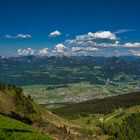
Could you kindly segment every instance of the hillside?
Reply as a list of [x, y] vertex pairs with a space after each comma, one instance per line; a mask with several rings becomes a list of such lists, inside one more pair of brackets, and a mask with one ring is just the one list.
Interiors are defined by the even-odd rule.
[[77, 125], [75, 125], [60, 117], [55, 115], [33, 102], [30, 96], [26, 97], [24, 96], [22, 92], [23, 92], [21, 88], [13, 85], [10, 85], [0, 84], [0, 114], [12, 118], [16, 120], [18, 120], [31, 126], [40, 132], [51, 135], [54, 138], [62, 139], [71, 137], [72, 138], [76, 136], [77, 134], [81, 134], [83, 129], [83, 128]]
[[[138, 131], [140, 130], [139, 122], [140, 104], [140, 93], [133, 93], [116, 96], [107, 98], [88, 101], [80, 103], [57, 109], [49, 111], [37, 104], [32, 100], [30, 96], [23, 96], [23, 90], [19, 87], [13, 86], [15, 85], [0, 84], [0, 139], [9, 140], [15, 140], [15, 138], [20, 140], [24, 139], [37, 140], [47, 140], [51, 139], [62, 140], [66, 139], [69, 140], [83, 140], [87, 139], [92, 140], [110, 140], [108, 139], [114, 140], [118, 139], [123, 140], [127, 140], [128, 136], [132, 139], [135, 138], [136, 140], [140, 139]], [[129, 136], [127, 133], [129, 130]], [[52, 113], [58, 114], [56, 115]], [[133, 125], [133, 127], [130, 126]]]
[[139, 140], [140, 138], [139, 132], [140, 128], [140, 93], [130, 93], [128, 94], [120, 95], [112, 97], [110, 97], [102, 99], [88, 101], [72, 105], [65, 107], [54, 109], [53, 112], [62, 116], [66, 118], [73, 123], [79, 125], [83, 126], [85, 129], [89, 130], [93, 137], [98, 139], [100, 135], [101, 136], [104, 136], [103, 139], [114, 140]]
[[21, 122], [2, 115], [0, 115], [0, 139], [3, 140], [26, 140], [24, 139], [33, 140], [51, 140], [53, 139], [49, 137], [40, 133], [36, 130], [25, 124]]
[[140, 138], [140, 132], [139, 134], [140, 126], [140, 112], [138, 113], [133, 113], [133, 114], [129, 116], [124, 119], [121, 125], [118, 125], [117, 123], [111, 126], [111, 125], [109, 126], [102, 125], [104, 126], [102, 126], [105, 133], [112, 136], [109, 140], [129, 140], [127, 139], [134, 140], [139, 140]]
[[124, 94], [116, 96], [109, 97], [101, 99], [90, 100], [85, 102], [80, 103], [71, 105], [65, 107], [59, 108], [52, 110], [52, 111], [58, 115], [69, 118], [73, 119], [74, 118], [78, 118], [82, 116], [82, 117], [87, 116], [92, 113], [107, 114], [111, 113], [116, 109], [123, 108], [127, 108], [132, 106], [139, 105], [140, 103], [140, 93], [138, 92], [139, 93], [134, 93]]
[[124, 109], [125, 108], [121, 108], [111, 113], [105, 115], [103, 114], [91, 114], [87, 117], [83, 117], [76, 119], [70, 120], [75, 124], [77, 124], [83, 126], [90, 131], [94, 138], [99, 138], [99, 136], [104, 136], [103, 140], [107, 139], [108, 140], [139, 140], [140, 138], [139, 132], [140, 128], [140, 105], [136, 106], [135, 106]]

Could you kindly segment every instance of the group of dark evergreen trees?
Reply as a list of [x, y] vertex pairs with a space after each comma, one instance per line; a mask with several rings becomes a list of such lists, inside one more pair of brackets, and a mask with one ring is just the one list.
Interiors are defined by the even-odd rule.
[[116, 96], [104, 98], [105, 99], [100, 99], [92, 100], [76, 104], [75, 104], [68, 106], [60, 108], [54, 109], [53, 112], [58, 115], [71, 119], [75, 119], [81, 117], [86, 117], [90, 114], [98, 113], [99, 114], [107, 114], [111, 113], [116, 109], [122, 108], [126, 108], [137, 105], [140, 105], [140, 93], [130, 93], [128, 94], [124, 94]]
[[129, 116], [124, 119], [121, 125], [113, 124], [111, 126], [109, 125], [110, 126], [103, 125], [101, 126], [103, 131], [104, 131], [104, 133], [111, 136], [109, 139], [110, 140], [140, 140], [140, 113], [136, 113], [134, 114], [133, 114]]
[[0, 91], [4, 92], [5, 94], [9, 94], [13, 100], [15, 106], [18, 112], [25, 114], [31, 113], [35, 112], [33, 108], [31, 96], [24, 96], [23, 91], [24, 90], [20, 87], [14, 86], [16, 85], [8, 84], [0, 83]]

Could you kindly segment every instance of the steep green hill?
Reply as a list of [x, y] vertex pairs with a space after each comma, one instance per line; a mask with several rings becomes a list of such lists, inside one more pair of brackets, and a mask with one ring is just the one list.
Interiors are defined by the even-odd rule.
[[30, 96], [26, 97], [24, 96], [22, 92], [23, 92], [21, 88], [13, 85], [10, 85], [0, 84], [0, 114], [20, 121], [29, 125], [33, 127], [40, 132], [51, 135], [54, 138], [62, 139], [65, 138], [73, 137], [73, 135], [77, 134], [82, 133], [82, 128], [81, 127], [68, 122], [68, 121], [58, 116], [53, 114], [34, 102], [32, 100]]
[[70, 106], [53, 110], [56, 114], [60, 114], [63, 118], [54, 114], [37, 104], [32, 100], [30, 96], [24, 96], [21, 88], [13, 85], [0, 84], [0, 140], [20, 140], [24, 139], [33, 140], [47, 140], [51, 139], [62, 140], [86, 140], [84, 139], [93, 140], [131, 140], [135, 139], [138, 140], [140, 139], [139, 132], [140, 128], [139, 123], [140, 119], [140, 93], [133, 93], [110, 97], [102, 99], [94, 100], [72, 105]]

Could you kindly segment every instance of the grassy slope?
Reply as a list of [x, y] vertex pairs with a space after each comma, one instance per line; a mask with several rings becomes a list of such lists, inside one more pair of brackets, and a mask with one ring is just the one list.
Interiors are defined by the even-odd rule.
[[[98, 139], [104, 140], [108, 139], [108, 133], [105, 133], [106, 129], [108, 130], [108, 128], [114, 124], [121, 125], [123, 121], [126, 117], [131, 115], [133, 113], [140, 112], [140, 106], [128, 108], [126, 109], [119, 109], [114, 112], [114, 108], [112, 112], [105, 113], [107, 114], [105, 115], [97, 114], [97, 112], [92, 112], [88, 117], [84, 117], [70, 121], [62, 118], [54, 114], [53, 114], [35, 103], [31, 101], [30, 102], [32, 105], [34, 112], [28, 112], [28, 114], [24, 114], [24, 110], [19, 110], [15, 105], [14, 101], [12, 97], [15, 97], [9, 92], [11, 91], [4, 91], [0, 92], [0, 113], [3, 113], [5, 110], [5, 114], [11, 112], [11, 111], [21, 114], [19, 115], [24, 115], [32, 121], [32, 126], [42, 132], [46, 134], [49, 134], [61, 140], [65, 139], [76, 140], [82, 140], [86, 138], [93, 139], [94, 136], [95, 140]], [[122, 94], [120, 97], [119, 95], [119, 101], [123, 102], [126, 100], [129, 102], [131, 101], [132, 105], [131, 106], [132, 106], [136, 105], [132, 102], [134, 99], [138, 105], [140, 102], [137, 102], [139, 98], [138, 99], [139, 95], [135, 96], [131, 96], [128, 98], [122, 98]], [[12, 130], [13, 135], [16, 135], [17, 131], [18, 131], [18, 132], [17, 136], [21, 131], [14, 129], [16, 128], [11, 128], [16, 130]], [[112, 101], [112, 98], [107, 98], [107, 100], [105, 100], [105, 103], [109, 104], [108, 100]], [[22, 131], [23, 135], [25, 138], [28, 132]], [[97, 100], [92, 104], [93, 106], [100, 100]], [[102, 101], [101, 99], [99, 103], [103, 105], [103, 99]], [[7, 126], [7, 124], [4, 124], [0, 126]], [[22, 104], [24, 109], [25, 105], [27, 104]], [[7, 133], [12, 133], [10, 128], [9, 132]], [[19, 102], [18, 106], [22, 107]], [[87, 102], [89, 103], [93, 103], [92, 101]], [[85, 105], [85, 102], [81, 104]], [[86, 108], [87, 111], [90, 108]], [[21, 98], [21, 103], [23, 102]], [[113, 99], [115, 98], [117, 97], [113, 97]], [[118, 100], [114, 99], [117, 101], [118, 103]], [[26, 103], [30, 105], [30, 104], [26, 102]], [[21, 126], [17, 126], [19, 127], [18, 130], [20, 127]], [[5, 135], [3, 131], [3, 135]], [[131, 94], [132, 95], [136, 93]], [[110, 103], [109, 106], [110, 108]], [[3, 122], [5, 121], [0, 121]], [[10, 127], [9, 125], [8, 128]], [[29, 129], [24, 129], [27, 130]]]
[[[113, 112], [109, 114], [104, 115], [102, 114], [90, 114], [90, 116], [86, 117], [78, 118], [80, 119], [70, 120], [75, 124], [80, 125], [84, 127], [89, 131], [98, 137], [101, 135], [106, 134], [110, 137], [113, 136], [113, 140], [114, 140], [118, 139], [116, 138], [114, 136], [117, 131], [117, 133], [119, 132], [118, 138], [119, 140], [121, 133], [119, 130], [122, 129], [122, 134], [124, 135], [125, 128], [124, 130], [123, 127], [124, 125], [127, 126], [128, 120], [127, 118], [131, 118], [133, 114], [138, 115], [140, 115], [140, 105], [137, 106], [135, 106], [128, 108], [125, 109], [123, 108], [116, 110]], [[136, 135], [137, 137], [139, 137], [139, 135], [137, 136], [137, 133], [135, 135], [135, 130], [137, 129], [138, 131], [140, 128], [140, 126], [139, 126], [135, 127], [135, 126], [137, 125], [137, 121], [139, 121], [138, 119], [136, 120], [133, 119], [134, 121], [133, 125], [135, 128], [132, 131], [133, 127], [132, 126], [128, 126], [131, 127], [126, 129], [130, 129], [133, 133], [134, 137]], [[126, 140], [128, 139], [126, 135]], [[138, 116], [137, 118], [139, 118]], [[136, 121], [136, 124], [135, 123]]]
[[[37, 130], [38, 130], [43, 133], [48, 134], [54, 137], [55, 138], [61, 139], [71, 137], [76, 134], [79, 134], [83, 132], [84, 130], [81, 126], [75, 125], [60, 117], [56, 115], [45, 109], [31, 100], [28, 100], [25, 96], [21, 95], [19, 99], [18, 104], [16, 103], [15, 105], [15, 98], [17, 101], [17, 95], [14, 93], [13, 95], [12, 91], [4, 90], [6, 91], [0, 91], [0, 114], [3, 114], [4, 116], [8, 116], [15, 119], [20, 120], [29, 124]], [[28, 107], [28, 106], [31, 108], [30, 110]], [[31, 109], [31, 113], [30, 111]]]
[[25, 124], [21, 122], [2, 115], [0, 115], [0, 140], [26, 140], [24, 139], [33, 140], [51, 140], [53, 139], [49, 137], [42, 134], [41, 134], [34, 129]]
[[[134, 137], [139, 139], [140, 138], [137, 132], [135, 134], [135, 130], [140, 130], [140, 126], [136, 124], [139, 122], [140, 106], [140, 93], [130, 93], [132, 94], [127, 94], [121, 95], [114, 97], [105, 98], [105, 99], [89, 101], [78, 104], [72, 105], [71, 106], [58, 109], [55, 109], [56, 113], [68, 118], [73, 124], [78, 125], [82, 127], [93, 135], [97, 138], [100, 138], [105, 135], [109, 136], [102, 139], [106, 139], [110, 138], [114, 140], [122, 138], [121, 139], [123, 140], [122, 136], [123, 138], [124, 136], [126, 140], [128, 139], [127, 135], [127, 131], [129, 131], [130, 129], [129, 138], [132, 134], [131, 140], [133, 138], [134, 140]], [[130, 127], [132, 123], [134, 127]], [[76, 117], [75, 114], [79, 114]], [[118, 130], [120, 130], [121, 128], [122, 132]], [[129, 128], [126, 126], [129, 125]]]
[[[103, 123], [107, 125], [111, 125], [112, 123], [117, 122], [121, 124], [123, 119], [126, 117], [130, 116], [131, 114], [140, 112], [140, 105], [136, 105], [138, 106], [134, 106], [129, 108], [122, 108], [118, 109], [111, 113], [105, 115], [103, 114], [91, 114], [87, 117], [83, 117], [76, 119], [70, 121], [77, 123], [76, 122], [81, 125], [88, 126], [86, 127], [93, 126], [99, 126], [100, 123]], [[101, 118], [103, 118], [102, 120], [101, 122]], [[89, 119], [89, 124], [88, 122]]]

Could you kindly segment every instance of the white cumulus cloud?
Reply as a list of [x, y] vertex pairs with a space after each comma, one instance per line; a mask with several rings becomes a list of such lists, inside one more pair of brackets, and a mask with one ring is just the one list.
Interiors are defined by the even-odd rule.
[[72, 52], [80, 52], [81, 51], [90, 52], [100, 50], [98, 48], [92, 47], [72, 47]]
[[96, 51], [100, 49], [93, 47], [92, 47], [88, 47], [87, 46], [86, 51]]
[[80, 35], [76, 36], [76, 38], [72, 40], [67, 40], [66, 42], [70, 44], [74, 44], [80, 42], [84, 42], [91, 41], [95, 40], [93, 41], [102, 40], [111, 40], [109, 41], [114, 40], [118, 40], [118, 38], [114, 35], [116, 34], [109, 32], [111, 31], [100, 31], [98, 32], [94, 32], [96, 33], [89, 32], [89, 33], [84, 35]]
[[61, 36], [61, 32], [57, 30], [52, 32], [49, 34], [49, 37], [56, 37]]
[[48, 55], [48, 48], [45, 48], [41, 50], [37, 50], [30, 48], [26, 48], [28, 49], [19, 49], [17, 50], [17, 54], [22, 56], [35, 55], [44, 56]]
[[96, 39], [105, 39], [112, 40], [116, 40], [117, 38], [114, 33], [112, 33], [109, 31], [102, 31], [94, 33], [89, 33], [94, 35], [92, 36]]
[[[76, 38], [74, 39], [64, 41], [68, 44], [68, 45], [82, 47], [106, 47], [108, 45], [114, 46], [118, 46], [119, 44], [118, 38], [115, 35], [115, 34], [109, 31], [100, 31], [98, 32], [94, 32], [96, 33], [89, 32], [89, 33], [84, 35], [80, 35], [76, 36]], [[109, 43], [106, 43], [107, 42]], [[115, 43], [112, 43], [113, 42]]]
[[17, 51], [18, 55], [34, 55], [35, 54], [35, 50], [30, 48], [26, 48], [28, 49], [18, 49]]
[[139, 42], [133, 43], [128, 42], [124, 44], [124, 47], [140, 47], [140, 43]]
[[27, 39], [32, 37], [32, 36], [28, 34], [24, 34], [20, 33], [22, 34], [18, 34], [14, 36], [10, 35], [5, 35], [4, 38], [11, 39]]
[[27, 34], [19, 34], [15, 36], [15, 38], [26, 39], [27, 38], [31, 38], [31, 35]]
[[68, 47], [67, 47], [60, 43], [60, 44], [55, 45], [55, 47], [53, 51], [54, 52], [61, 53], [65, 52]]

